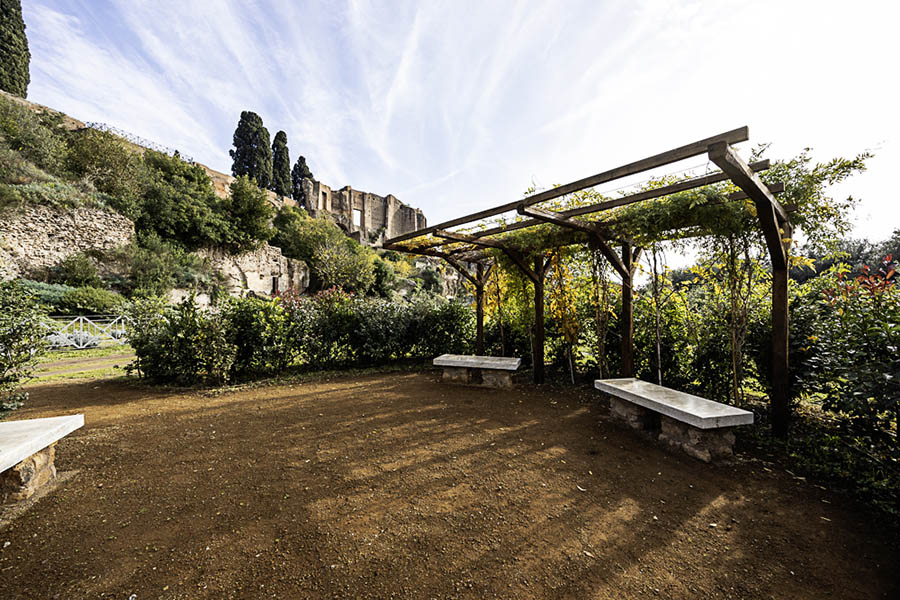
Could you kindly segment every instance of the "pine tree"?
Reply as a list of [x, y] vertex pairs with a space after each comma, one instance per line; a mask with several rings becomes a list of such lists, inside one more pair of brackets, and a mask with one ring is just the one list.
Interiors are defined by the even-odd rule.
[[287, 145], [287, 137], [285, 131], [278, 131], [274, 139], [272, 147], [273, 157], [273, 175], [271, 189], [277, 194], [282, 197], [291, 196], [291, 171], [289, 153]]
[[30, 53], [23, 20], [20, 0], [0, 0], [0, 89], [25, 99], [30, 78], [29, 67], [30, 59]]
[[268, 131], [264, 126], [261, 117], [252, 111], [243, 111], [233, 137], [234, 149], [229, 152], [233, 160], [232, 173], [235, 177], [245, 175], [256, 180], [257, 185], [262, 188], [268, 189], [272, 181], [272, 150]]
[[302, 179], [313, 179], [313, 175], [309, 169], [303, 156], [300, 156], [298, 159], [291, 172], [292, 196], [299, 205], [306, 207], [306, 200], [302, 184]]

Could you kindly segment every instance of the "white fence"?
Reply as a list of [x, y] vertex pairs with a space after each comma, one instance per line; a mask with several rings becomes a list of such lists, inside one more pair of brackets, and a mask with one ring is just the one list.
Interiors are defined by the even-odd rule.
[[81, 349], [97, 347], [103, 345], [124, 344], [126, 340], [126, 322], [125, 317], [112, 315], [99, 315], [90, 317], [79, 316], [62, 320], [58, 319], [51, 320], [46, 324], [49, 331], [46, 338], [51, 348], [70, 348]]

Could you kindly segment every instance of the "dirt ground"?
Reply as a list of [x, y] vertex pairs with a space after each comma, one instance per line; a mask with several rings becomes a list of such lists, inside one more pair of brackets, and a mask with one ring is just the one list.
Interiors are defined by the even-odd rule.
[[608, 422], [588, 391], [519, 389], [500, 391], [440, 384], [436, 373], [403, 373], [340, 378], [221, 394], [159, 392], [115, 382], [59, 383], [31, 388], [31, 401], [14, 419], [84, 412], [87, 425], [58, 444], [57, 467], [75, 474], [0, 531], [0, 598], [70, 599], [283, 598], [898, 598], [900, 556], [878, 524], [836, 495], [751, 459], [728, 467], [709, 466], [666, 451]]

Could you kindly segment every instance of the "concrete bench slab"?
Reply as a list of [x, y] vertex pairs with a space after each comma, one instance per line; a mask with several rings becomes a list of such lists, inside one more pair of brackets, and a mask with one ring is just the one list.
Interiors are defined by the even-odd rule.
[[442, 380], [448, 382], [482, 385], [489, 387], [500, 387], [507, 388], [512, 387], [511, 374], [519, 368], [521, 364], [520, 358], [444, 354], [434, 359], [433, 365], [443, 367]]
[[54, 464], [56, 442], [60, 439], [84, 425], [84, 415], [78, 414], [66, 416], [14, 421], [0, 422], [0, 501], [6, 502], [23, 500], [33, 495], [35, 491], [57, 476]]
[[625, 423], [631, 427], [648, 433], [660, 440], [706, 462], [716, 459], [733, 456], [734, 435], [732, 427], [751, 424], [755, 420], [752, 412], [633, 378], [619, 379], [595, 380], [595, 388], [606, 394], [610, 400], [610, 414], [616, 419]]

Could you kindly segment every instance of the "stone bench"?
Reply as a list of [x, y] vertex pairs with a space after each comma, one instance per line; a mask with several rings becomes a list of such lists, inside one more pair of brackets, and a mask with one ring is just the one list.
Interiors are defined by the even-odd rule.
[[481, 385], [489, 387], [512, 388], [512, 373], [521, 366], [521, 358], [495, 357], [444, 354], [434, 359], [433, 365], [443, 367], [442, 381], [448, 382]]
[[66, 416], [14, 421], [0, 422], [0, 503], [16, 502], [30, 498], [38, 490], [56, 478], [56, 471], [54, 463], [56, 441], [84, 425], [84, 414]]
[[735, 437], [733, 431], [734, 426], [753, 424], [753, 413], [734, 407], [632, 378], [595, 380], [595, 388], [609, 396], [611, 417], [631, 427], [645, 432], [665, 443], [705, 462], [726, 459], [732, 456]]

